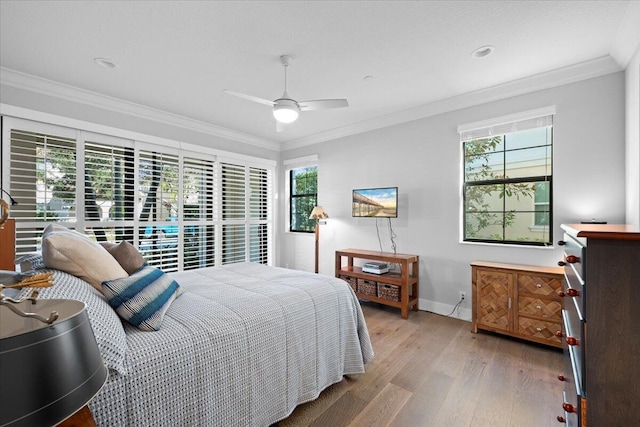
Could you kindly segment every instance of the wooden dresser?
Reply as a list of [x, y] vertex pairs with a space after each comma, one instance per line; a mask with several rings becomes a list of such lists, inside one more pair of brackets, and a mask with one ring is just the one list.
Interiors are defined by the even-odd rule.
[[557, 408], [565, 413], [557, 418], [570, 426], [588, 427], [611, 426], [640, 426], [640, 304], [634, 293], [640, 291], [640, 229], [635, 226], [580, 224], [575, 225], [561, 225], [565, 232], [564, 239], [558, 243], [564, 247], [563, 260], [558, 263], [564, 267], [565, 277], [562, 294], [565, 299], [565, 307], [562, 313], [565, 333], [563, 341], [565, 360], [565, 370], [557, 379], [565, 382], [562, 405]]
[[563, 268], [476, 261], [471, 264], [472, 270], [472, 332], [476, 333], [480, 329], [491, 331], [557, 347], [563, 346], [560, 340], [562, 300], [558, 294], [562, 286]]

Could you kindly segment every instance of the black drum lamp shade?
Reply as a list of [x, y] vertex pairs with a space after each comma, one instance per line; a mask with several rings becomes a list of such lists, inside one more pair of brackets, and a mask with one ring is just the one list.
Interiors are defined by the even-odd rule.
[[[16, 304], [3, 302], [0, 306], [0, 426], [50, 426], [58, 424], [86, 405], [104, 385], [108, 374], [100, 353], [83, 302], [71, 300], [43, 300], [33, 302], [28, 300]], [[11, 304], [22, 312], [35, 313], [47, 319], [54, 310], [59, 316], [51, 325], [31, 317], [20, 317], [6, 305]]]

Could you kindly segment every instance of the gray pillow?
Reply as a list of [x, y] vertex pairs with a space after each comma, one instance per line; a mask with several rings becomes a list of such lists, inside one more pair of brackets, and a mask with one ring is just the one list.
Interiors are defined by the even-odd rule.
[[110, 244], [109, 246], [102, 244], [107, 250], [118, 262], [123, 269], [130, 275], [141, 269], [146, 261], [139, 251], [132, 244], [127, 241], [122, 241], [117, 244]]

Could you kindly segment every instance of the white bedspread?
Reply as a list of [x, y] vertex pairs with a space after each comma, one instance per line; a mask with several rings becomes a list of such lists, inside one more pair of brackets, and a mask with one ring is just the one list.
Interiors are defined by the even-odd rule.
[[171, 273], [186, 292], [169, 307], [160, 332], [144, 332], [125, 325], [127, 348], [124, 375], [111, 371], [107, 384], [89, 405], [99, 426], [267, 426], [288, 416], [298, 404], [314, 399], [328, 386], [341, 380], [344, 374], [364, 373], [364, 364], [374, 356], [365, 322], [358, 300], [346, 282], [332, 277], [250, 263]]

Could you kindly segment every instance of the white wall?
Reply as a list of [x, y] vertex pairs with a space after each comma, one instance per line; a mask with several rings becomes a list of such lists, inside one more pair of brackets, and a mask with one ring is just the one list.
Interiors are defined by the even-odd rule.
[[[458, 290], [470, 292], [470, 261], [481, 260], [554, 266], [562, 256], [559, 248], [503, 247], [497, 245], [463, 244], [460, 239], [461, 149], [456, 129], [458, 125], [552, 105], [558, 109], [554, 119], [553, 200], [554, 242], [562, 238], [560, 224], [595, 218], [617, 223], [625, 220], [625, 134], [624, 73], [620, 72], [597, 78], [447, 113], [374, 131], [283, 152], [283, 160], [314, 154], [319, 155], [319, 202], [331, 216], [320, 235], [320, 273], [332, 275], [334, 271], [334, 251], [343, 248], [379, 249], [374, 218], [351, 218], [351, 190], [356, 187], [399, 186], [399, 218], [391, 219], [399, 253], [414, 253], [420, 256], [420, 308], [447, 314], [458, 300]], [[313, 257], [313, 236], [282, 232], [279, 237], [280, 265], [307, 270]], [[386, 220], [378, 220], [384, 252], [391, 250]], [[460, 317], [469, 318], [470, 313], [468, 304]], [[279, 201], [284, 213], [284, 200]], [[285, 194], [281, 184], [280, 194]]]
[[625, 72], [626, 102], [626, 210], [626, 222], [640, 227], [640, 45], [639, 45]]

